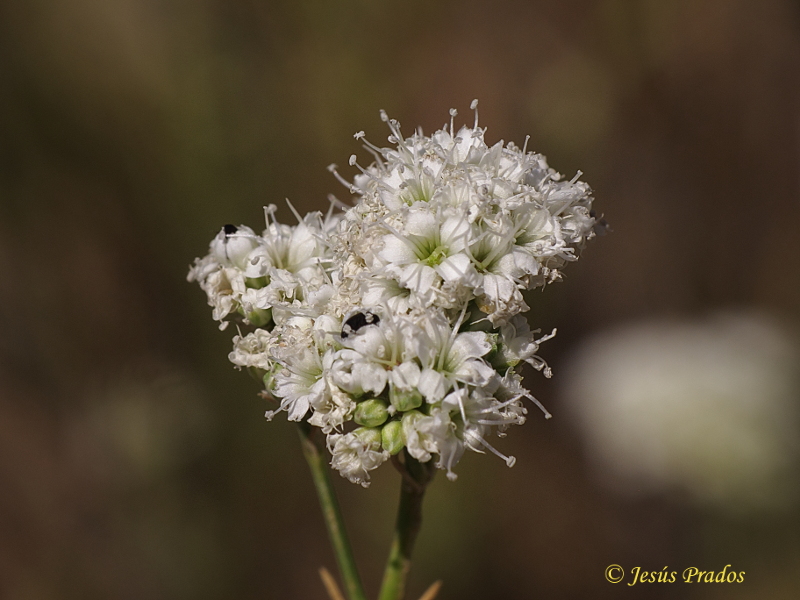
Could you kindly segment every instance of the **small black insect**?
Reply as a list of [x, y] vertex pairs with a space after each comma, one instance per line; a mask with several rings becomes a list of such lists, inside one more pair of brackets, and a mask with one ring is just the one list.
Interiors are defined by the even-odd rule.
[[226, 235], [231, 235], [237, 232], [238, 228], [234, 225], [230, 224], [226, 224], [223, 228]]
[[344, 322], [341, 333], [341, 338], [346, 338], [366, 326], [371, 325], [376, 325], [381, 321], [377, 314], [367, 311], [355, 313]]

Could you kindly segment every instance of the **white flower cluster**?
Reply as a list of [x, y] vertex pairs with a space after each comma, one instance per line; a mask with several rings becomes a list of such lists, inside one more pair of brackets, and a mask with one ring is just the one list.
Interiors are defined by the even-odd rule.
[[398, 123], [382, 114], [391, 131], [392, 149], [365, 144], [376, 160], [349, 184], [331, 169], [356, 197], [356, 204], [342, 213], [310, 214], [291, 227], [274, 222], [274, 205], [267, 208], [268, 227], [259, 235], [243, 226], [226, 225], [211, 243], [209, 255], [197, 260], [189, 275], [206, 293], [222, 329], [233, 316], [251, 327], [250, 333], [236, 335], [230, 361], [259, 372], [269, 393], [293, 421], [306, 420], [326, 433], [333, 466], [352, 482], [368, 485], [370, 471], [403, 449], [422, 463], [432, 460], [454, 480], [453, 468], [466, 450], [494, 452], [512, 466], [514, 458], [501, 455], [486, 439], [492, 430], [502, 436], [509, 425], [525, 422], [523, 399], [532, 399], [515, 368], [526, 362], [549, 376], [549, 370], [536, 351], [552, 334], [536, 338], [521, 313], [528, 309], [521, 292], [554, 281], [565, 264], [576, 259], [576, 249], [595, 234], [590, 189], [576, 178], [568, 182], [548, 166], [543, 156], [500, 142], [488, 147], [475, 112], [475, 125], [454, 131], [453, 123], [428, 137], [419, 132], [404, 139]]

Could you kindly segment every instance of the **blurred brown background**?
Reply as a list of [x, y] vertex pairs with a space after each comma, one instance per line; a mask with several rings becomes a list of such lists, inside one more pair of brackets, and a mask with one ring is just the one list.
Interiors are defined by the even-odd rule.
[[[388, 135], [377, 111], [383, 107], [409, 131], [419, 125], [428, 133], [444, 124], [452, 106], [470, 123], [469, 102], [477, 97], [488, 141], [525, 139], [568, 178], [581, 169], [614, 233], [593, 242], [563, 282], [534, 297], [533, 324], [560, 334], [541, 351], [557, 375], [530, 382], [556, 418], [546, 421], [536, 413], [499, 445], [519, 459], [513, 470], [492, 457], [468, 456], [459, 467], [458, 482], [434, 481], [409, 589], [417, 597], [433, 579], [444, 579], [441, 599], [515, 598], [796, 598], [800, 590], [800, 525], [796, 509], [735, 515], [698, 506], [676, 492], [627, 498], [606, 489], [590, 471], [584, 444], [559, 405], [559, 368], [584, 337], [635, 317], [696, 317], [721, 308], [748, 308], [795, 323], [800, 307], [799, 163], [800, 117], [800, 5], [791, 0], [600, 0], [464, 2], [385, 1], [129, 0], [27, 1], [0, 4], [0, 597], [11, 599], [219, 599], [324, 598], [316, 568], [335, 566], [293, 425], [280, 418], [267, 424], [256, 384], [226, 362], [231, 334], [218, 332], [201, 291], [184, 280], [188, 267], [223, 223], [263, 224], [262, 205], [275, 203], [284, 222], [293, 222], [282, 200], [288, 196], [300, 212], [325, 208], [327, 193], [347, 194], [324, 168], [355, 153], [370, 162], [351, 134], [362, 129], [379, 145]], [[398, 475], [384, 466], [366, 491], [336, 478], [367, 588], [374, 595], [391, 534]], [[625, 566], [747, 570], [744, 585], [609, 584], [602, 573], [611, 562]]]

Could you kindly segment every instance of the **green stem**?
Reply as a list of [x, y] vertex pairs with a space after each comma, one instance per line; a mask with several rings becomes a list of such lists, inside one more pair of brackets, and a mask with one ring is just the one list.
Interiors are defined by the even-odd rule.
[[304, 422], [299, 425], [301, 441], [304, 455], [309, 465], [328, 531], [344, 584], [347, 595], [350, 600], [366, 600], [344, 524], [329, 474], [329, 470], [324, 449], [320, 447], [319, 436], [315, 436], [311, 426]]
[[425, 489], [433, 474], [433, 463], [421, 463], [413, 458], [405, 450], [405, 463], [392, 459], [403, 476], [395, 532], [380, 591], [379, 600], [400, 600], [404, 597], [406, 580], [411, 564], [411, 556], [415, 540], [421, 525], [422, 515], [422, 505]]

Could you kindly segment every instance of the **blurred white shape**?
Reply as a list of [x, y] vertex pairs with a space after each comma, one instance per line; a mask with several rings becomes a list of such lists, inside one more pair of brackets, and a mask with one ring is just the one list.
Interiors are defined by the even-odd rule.
[[570, 360], [570, 373], [564, 375], [565, 397], [602, 481], [614, 490], [635, 494], [681, 489], [699, 503], [738, 512], [785, 507], [797, 499], [798, 431], [798, 404], [800, 397], [800, 353], [796, 339], [777, 322], [756, 313], [721, 313], [704, 320], [643, 322], [605, 331], [586, 341]]

